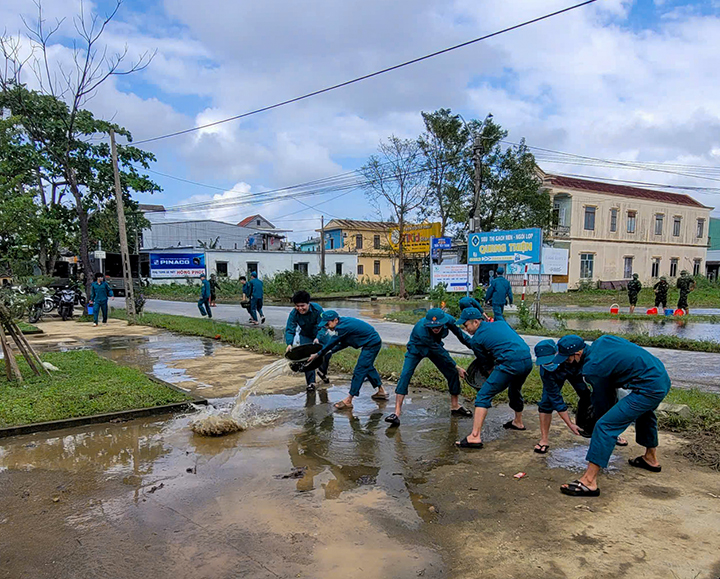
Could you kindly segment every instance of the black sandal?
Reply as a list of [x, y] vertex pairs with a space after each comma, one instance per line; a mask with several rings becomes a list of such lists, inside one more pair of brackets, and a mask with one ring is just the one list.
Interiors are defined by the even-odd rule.
[[635, 458], [628, 461], [631, 466], [647, 470], [651, 472], [657, 473], [661, 472], [661, 466], [655, 466], [651, 465], [645, 461], [644, 457], [640, 456]]
[[566, 495], [580, 497], [596, 497], [600, 495], [600, 488], [594, 490], [590, 489], [578, 480], [576, 480], [564, 486], [561, 486], [561, 492]]
[[385, 422], [387, 422], [391, 424], [391, 426], [399, 426], [400, 424], [400, 420], [398, 416], [394, 413], [392, 413], [385, 418]]
[[503, 423], [503, 428], [506, 429], [519, 431], [523, 431], [527, 430], [526, 427], [520, 428], [515, 425], [514, 425], [512, 420], [511, 420], [504, 424]]
[[330, 381], [327, 375], [328, 374], [326, 374], [320, 370], [317, 370], [317, 375], [319, 376], [323, 383], [328, 384]]
[[624, 440], [622, 443], [618, 438], [616, 442], [616, 446], [625, 447], [629, 444], [627, 440]]
[[471, 417], [473, 416], [473, 412], [472, 412], [463, 406], [458, 407], [460, 408], [455, 409], [451, 409], [451, 415], [454, 416], [467, 417]]
[[316, 385], [313, 383], [307, 385], [306, 390], [308, 392], [314, 392], [316, 389]]
[[536, 446], [535, 444], [534, 452], [540, 454], [544, 454], [548, 453], [549, 445], [541, 444], [537, 444]]
[[460, 441], [455, 443], [456, 447], [460, 448], [475, 449], [480, 449], [484, 447], [482, 442], [477, 443], [473, 442], [469, 442], [466, 437]]

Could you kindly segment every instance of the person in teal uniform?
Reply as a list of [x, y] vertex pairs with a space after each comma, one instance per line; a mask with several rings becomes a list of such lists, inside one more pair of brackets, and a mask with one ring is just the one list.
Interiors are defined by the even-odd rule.
[[458, 303], [459, 307], [461, 311], [470, 307], [474, 307], [482, 312], [483, 309], [479, 301], [475, 298], [471, 296], [465, 296], [460, 299]]
[[469, 345], [478, 360], [484, 365], [494, 368], [476, 395], [473, 428], [470, 434], [460, 441], [456, 442], [457, 446], [463, 448], [482, 448], [481, 430], [493, 398], [502, 391], [508, 390], [509, 406], [515, 413], [515, 417], [503, 425], [504, 429], [517, 430], [526, 430], [522, 418], [524, 406], [521, 389], [533, 366], [529, 347], [519, 335], [504, 321], [485, 322], [481, 313], [477, 308], [467, 308], [461, 312], [458, 322], [472, 337], [469, 341]]
[[361, 350], [359, 357], [353, 372], [349, 394], [346, 398], [335, 404], [337, 410], [349, 409], [353, 407], [353, 398], [359, 395], [362, 384], [367, 379], [377, 391], [371, 396], [375, 400], [387, 400], [388, 396], [382, 385], [381, 377], [375, 368], [374, 363], [382, 347], [382, 342], [378, 333], [371, 325], [364, 321], [353, 317], [340, 317], [335, 310], [326, 310], [321, 315], [320, 327], [325, 327], [334, 333], [328, 340], [321, 351], [310, 357], [310, 362], [318, 356], [324, 356], [330, 353], [335, 353], [347, 347], [353, 347]]
[[485, 296], [485, 302], [491, 304], [493, 311], [493, 316], [495, 320], [504, 320], [503, 310], [506, 304], [513, 304], [513, 296], [511, 286], [509, 282], [504, 276], [505, 271], [503, 266], [498, 266], [495, 277], [491, 282]]
[[[645, 448], [644, 454], [628, 461], [631, 466], [659, 474], [661, 467], [657, 458], [658, 437], [656, 409], [670, 391], [671, 381], [662, 362], [643, 348], [617, 336], [603, 335], [588, 346], [579, 336], [569, 335], [558, 340], [558, 353], [552, 363], [579, 365], [584, 379], [592, 389], [592, 402], [598, 419], [594, 427], [586, 459], [589, 463], [586, 471], [579, 479], [561, 486], [561, 493], [573, 496], [590, 497], [599, 496], [600, 492], [597, 481], [599, 472], [607, 467], [619, 435], [634, 422], [637, 444]], [[616, 392], [619, 388], [630, 390], [628, 395], [619, 399]]]
[[[286, 352], [292, 349], [296, 334], [299, 328], [299, 341], [301, 345], [313, 343], [324, 343], [327, 338], [327, 331], [321, 331], [320, 324], [323, 308], [318, 304], [311, 301], [310, 295], [307, 291], [301, 290], [294, 293], [292, 299], [294, 306], [287, 319], [285, 331]], [[331, 354], [328, 353], [324, 358], [321, 366], [317, 369], [317, 373], [324, 382], [328, 383], [327, 372]], [[316, 389], [316, 370], [305, 372], [306, 385], [308, 392]]]
[[200, 298], [198, 301], [198, 307], [202, 316], [208, 316], [208, 318], [212, 318], [212, 314], [210, 306], [211, 288], [209, 281], [208, 281], [205, 273], [200, 274], [201, 286], [201, 293]]
[[[250, 315], [252, 319], [252, 323], [256, 325], [265, 323], [265, 317], [262, 309], [263, 305], [264, 291], [263, 282], [258, 279], [257, 271], [252, 271], [250, 281], [248, 285], [250, 286]], [[261, 320], [258, 323], [258, 314]]]
[[404, 399], [407, 394], [410, 381], [418, 365], [424, 358], [428, 358], [437, 368], [447, 381], [451, 399], [451, 416], [471, 417], [473, 413], [461, 405], [459, 399], [461, 388], [459, 373], [460, 369], [445, 348], [442, 340], [448, 336], [449, 332], [453, 332], [465, 345], [469, 344], [456, 325], [455, 319], [440, 308], [433, 308], [428, 311], [425, 317], [416, 323], [412, 331], [408, 343], [401, 375], [396, 388], [395, 411], [384, 419], [394, 426], [400, 425], [400, 415]]
[[114, 299], [113, 291], [102, 273], [98, 272], [95, 276], [95, 281], [91, 285], [89, 304], [93, 306], [94, 327], [98, 327], [99, 313], [102, 311], [102, 320], [103, 324], [107, 324], [108, 314], [108, 298]]

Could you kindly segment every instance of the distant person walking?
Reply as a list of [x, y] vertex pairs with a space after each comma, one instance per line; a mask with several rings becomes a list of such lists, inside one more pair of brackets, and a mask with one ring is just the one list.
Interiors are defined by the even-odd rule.
[[642, 285], [638, 278], [638, 274], [634, 273], [632, 276], [632, 280], [629, 281], [627, 286], [628, 296], [630, 306], [629, 310], [630, 314], [634, 313], [638, 298], [638, 295], [642, 288]]
[[216, 307], [217, 290], [220, 287], [217, 281], [215, 274], [211, 274], [209, 283], [211, 292], [210, 299], [210, 307]]
[[200, 274], [201, 286], [201, 293], [200, 298], [198, 301], [198, 307], [202, 316], [208, 316], [208, 318], [212, 318], [212, 313], [210, 307], [211, 288], [208, 280], [205, 273]]
[[491, 281], [485, 297], [485, 302], [492, 305], [494, 319], [504, 321], [503, 311], [506, 304], [513, 304], [513, 296], [511, 286], [509, 282], [504, 276], [505, 271], [503, 266], [498, 266], [495, 277]]
[[667, 296], [669, 285], [667, 282], [666, 277], [663, 276], [653, 287], [655, 295], [655, 302], [654, 304], [656, 308], [661, 307], [663, 311], [667, 306]]
[[[251, 271], [251, 281], [248, 283], [250, 291], [250, 317], [251, 315], [253, 325], [265, 324], [265, 319], [262, 307], [263, 309], [264, 286], [262, 281], [258, 279], [257, 271]], [[258, 314], [261, 320], [258, 323]]]
[[89, 304], [93, 306], [94, 327], [98, 326], [99, 313], [102, 311], [103, 319], [103, 324], [107, 324], [108, 314], [108, 298], [114, 298], [113, 291], [105, 279], [103, 274], [98, 272], [96, 275], [96, 281], [91, 284], [90, 297]]
[[679, 301], [678, 299], [677, 309], [683, 310], [686, 315], [689, 314], [688, 296], [690, 292], [694, 290], [696, 286], [695, 281], [689, 276], [689, 272], [686, 270], [682, 270], [680, 278], [678, 278], [676, 286], [679, 291]]

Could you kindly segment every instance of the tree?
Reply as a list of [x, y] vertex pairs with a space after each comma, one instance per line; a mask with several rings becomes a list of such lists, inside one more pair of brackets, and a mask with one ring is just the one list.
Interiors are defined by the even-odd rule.
[[[529, 151], [523, 138], [517, 146], [510, 146], [504, 149], [501, 142], [506, 138], [507, 132], [494, 122], [492, 115], [488, 115], [482, 122], [476, 121], [469, 123], [472, 142], [478, 141], [481, 167], [480, 176], [481, 185], [479, 197], [473, 196], [468, 208], [468, 216], [478, 220], [478, 230], [485, 231], [537, 227], [547, 230], [550, 226], [552, 213], [552, 203], [548, 190], [541, 190], [542, 181], [538, 176], [534, 157]], [[465, 171], [468, 176], [474, 176], [475, 169], [471, 158], [465, 161]]]
[[[116, 199], [112, 198], [102, 207], [89, 214], [89, 238], [91, 247], [96, 247], [99, 240], [104, 250], [120, 253], [119, 228]], [[128, 244], [130, 254], [139, 253], [142, 230], [150, 227], [150, 222], [138, 209], [138, 203], [130, 199], [129, 195], [123, 194], [124, 211], [126, 216]]]
[[[104, 137], [111, 128], [130, 140], [131, 136], [125, 129], [97, 119], [83, 107], [103, 83], [113, 76], [130, 74], [146, 67], [155, 54], [144, 53], [129, 67], [121, 68], [129, 50], [111, 54], [101, 43], [103, 34], [121, 6], [118, 0], [109, 15], [103, 19], [94, 14], [86, 15], [83, 9], [74, 21], [77, 38], [72, 50], [74, 67], [68, 71], [60, 64], [52, 66], [55, 46], [49, 43], [62, 24], [61, 20], [48, 29], [43, 17], [42, 4], [38, 1], [38, 18], [33, 22], [26, 24], [31, 43], [29, 57], [15, 36], [0, 37], [0, 48], [6, 62], [0, 68], [1, 109], [5, 108], [18, 117], [26, 138], [40, 151], [44, 163], [38, 166], [38, 180], [42, 181], [40, 195], [44, 194], [46, 186], [52, 189], [53, 196], [60, 187], [72, 199], [78, 220], [80, 257], [89, 287], [92, 271], [89, 258], [89, 209], [111, 196], [113, 179], [109, 144], [97, 141], [98, 137]], [[124, 170], [122, 176], [123, 190], [150, 192], [160, 189], [146, 177], [139, 175], [132, 163], [137, 163], [145, 169], [154, 156], [132, 147], [120, 146], [118, 152]], [[29, 91], [21, 79], [25, 68], [30, 68], [40, 87], [40, 91]]]
[[428, 203], [422, 208], [421, 213], [425, 218], [438, 218], [441, 224], [441, 235], [445, 235], [450, 224], [465, 223], [466, 202], [471, 191], [472, 181], [465, 168], [472, 151], [469, 147], [470, 137], [470, 130], [459, 115], [453, 115], [450, 109], [439, 109], [431, 113], [421, 112], [426, 130], [418, 139], [418, 144], [423, 155], [423, 167], [427, 179]]
[[420, 146], [416, 140], [401, 139], [393, 135], [385, 142], [381, 142], [378, 148], [379, 154], [371, 156], [366, 164], [360, 170], [364, 178], [364, 188], [367, 196], [381, 217], [385, 207], [389, 208], [392, 218], [398, 225], [397, 253], [398, 259], [399, 295], [403, 298], [407, 297], [404, 278], [404, 240], [406, 223], [412, 214], [421, 207], [427, 197], [427, 190], [422, 167], [422, 158]]

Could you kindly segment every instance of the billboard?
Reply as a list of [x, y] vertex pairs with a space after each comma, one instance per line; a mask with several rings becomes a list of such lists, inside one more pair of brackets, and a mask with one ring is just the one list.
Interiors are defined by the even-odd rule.
[[[441, 223], [425, 223], [416, 225], [410, 224], [404, 225], [403, 239], [403, 248], [406, 253], [430, 253], [430, 237], [440, 237], [441, 227]], [[395, 227], [389, 230], [389, 242], [393, 250], [397, 251], [399, 243], [399, 229]]]
[[174, 278], [197, 277], [202, 273], [205, 273], [205, 253], [150, 253], [150, 274], [152, 278]]
[[[566, 249], [542, 247], [542, 274], [547, 275], [568, 275], [568, 269], [569, 251]], [[525, 274], [525, 263], [513, 263], [508, 265], [507, 270], [509, 274]], [[537, 275], [538, 271], [538, 264], [528, 264], [528, 274]]]
[[468, 264], [517, 263], [540, 263], [540, 249], [542, 245], [542, 232], [540, 228], [527, 229], [474, 233], [470, 234], [468, 242]]
[[464, 264], [455, 264], [451, 265], [432, 265], [432, 280], [431, 284], [433, 288], [440, 284], [445, 284], [447, 292], [463, 292], [472, 291], [472, 283], [473, 285], [472, 275], [469, 275], [468, 266]]

